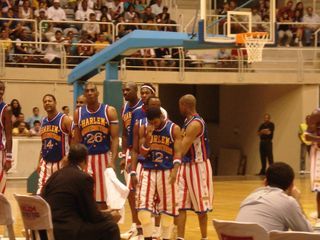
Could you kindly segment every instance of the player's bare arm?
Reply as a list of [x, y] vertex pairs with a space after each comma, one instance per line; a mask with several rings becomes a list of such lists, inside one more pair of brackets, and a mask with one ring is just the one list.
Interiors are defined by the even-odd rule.
[[185, 131], [185, 133], [182, 137], [181, 152], [182, 156], [184, 156], [188, 151], [192, 145], [193, 142], [201, 133], [203, 131], [201, 123], [198, 121], [192, 121], [188, 126]]
[[77, 109], [74, 114], [74, 131], [72, 139], [72, 144], [81, 143], [82, 139], [81, 133], [80, 129], [78, 125], [79, 121], [79, 110]]
[[175, 124], [173, 129], [174, 147], [174, 162], [173, 160], [174, 166], [170, 175], [170, 181], [169, 179], [170, 184], [174, 184], [176, 180], [178, 170], [181, 164], [182, 153], [181, 150], [182, 140], [181, 131], [179, 126]]
[[6, 147], [5, 145], [6, 151], [6, 162], [5, 160], [4, 170], [7, 171], [12, 167], [12, 126], [11, 115], [11, 111], [7, 106], [4, 110], [3, 114], [3, 118], [4, 128], [6, 140]]
[[109, 106], [107, 109], [107, 115], [109, 119], [110, 125], [111, 146], [111, 150], [112, 156], [111, 162], [109, 166], [115, 169], [115, 165], [118, 154], [119, 140], [119, 123], [116, 109], [113, 107]]
[[155, 129], [153, 125], [149, 123], [143, 131], [146, 133], [141, 136], [140, 147], [140, 152], [142, 156], [146, 157], [149, 151], [151, 143], [152, 135], [152, 134], [154, 130]]
[[122, 159], [120, 163], [120, 168], [122, 171], [125, 167], [125, 165], [126, 157], [125, 157], [127, 150], [127, 130], [125, 126], [124, 122], [123, 120], [122, 129], [122, 145], [121, 143], [122, 151]]
[[[139, 142], [139, 138], [140, 132], [139, 125], [138, 121], [137, 121], [134, 126], [133, 133], [133, 143], [131, 155], [131, 169], [132, 175], [130, 172], [131, 178], [132, 186], [135, 190], [135, 188], [138, 182], [137, 179], [135, 171], [136, 171], [138, 159], [139, 149], [140, 147]], [[144, 126], [140, 127], [143, 128]]]
[[69, 135], [70, 139], [72, 138], [72, 121], [68, 116], [64, 116], [62, 120], [62, 130]]

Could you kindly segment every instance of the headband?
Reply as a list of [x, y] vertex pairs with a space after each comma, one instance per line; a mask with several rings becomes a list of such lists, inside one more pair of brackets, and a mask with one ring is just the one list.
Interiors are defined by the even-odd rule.
[[155, 93], [155, 89], [148, 85], [143, 85], [142, 84], [141, 89], [144, 88], [149, 88], [147, 89], [151, 90], [152, 93]]

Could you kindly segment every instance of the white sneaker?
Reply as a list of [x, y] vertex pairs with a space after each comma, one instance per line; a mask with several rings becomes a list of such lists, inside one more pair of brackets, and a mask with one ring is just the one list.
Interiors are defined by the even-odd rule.
[[123, 233], [120, 235], [121, 239], [131, 239], [136, 236], [137, 236], [138, 232], [136, 228], [136, 225], [132, 225], [128, 231], [124, 233]]

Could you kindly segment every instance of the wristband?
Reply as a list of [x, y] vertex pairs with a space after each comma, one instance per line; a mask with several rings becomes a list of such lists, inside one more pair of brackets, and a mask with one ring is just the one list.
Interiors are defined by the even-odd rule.
[[179, 159], [174, 159], [173, 164], [177, 164], [181, 165], [181, 160]]
[[142, 150], [148, 152], [150, 149], [150, 147], [147, 147], [143, 144], [141, 147]]
[[130, 176], [136, 176], [137, 175], [136, 171], [131, 171], [130, 174]]
[[12, 153], [6, 153], [6, 161], [12, 161]]

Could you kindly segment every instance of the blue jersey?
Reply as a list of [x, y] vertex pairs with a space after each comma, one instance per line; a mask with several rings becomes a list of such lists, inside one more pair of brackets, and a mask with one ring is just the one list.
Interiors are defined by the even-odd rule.
[[110, 149], [110, 123], [107, 115], [107, 111], [108, 105], [100, 104], [98, 110], [94, 112], [89, 112], [86, 105], [79, 108], [79, 117], [78, 126], [81, 132], [82, 139], [82, 143], [87, 147], [89, 155], [94, 155], [98, 154], [107, 153]]
[[132, 112], [139, 107], [143, 105], [143, 103], [141, 99], [134, 105], [135, 106], [130, 107], [128, 102], [126, 102], [123, 108], [122, 113], [122, 117], [124, 128], [126, 128], [127, 138], [127, 145], [130, 149], [132, 147], [133, 143], [133, 134], [134, 122], [131, 121], [132, 117]]
[[69, 148], [69, 143], [68, 134], [63, 131], [61, 126], [62, 120], [65, 114], [59, 113], [50, 121], [47, 117], [42, 120], [40, 133], [42, 141], [42, 145], [41, 152], [43, 160], [47, 162], [57, 162], [61, 160], [68, 152]]
[[6, 141], [5, 137], [5, 133], [3, 119], [3, 113], [5, 109], [7, 106], [7, 104], [3, 102], [1, 102], [0, 105], [0, 150], [4, 150], [5, 148]]
[[173, 128], [175, 124], [169, 120], [166, 120], [164, 125], [161, 129], [153, 131], [151, 141], [150, 149], [147, 156], [143, 162], [142, 161], [144, 169], [151, 169], [160, 170], [171, 169], [173, 168], [174, 146], [174, 141], [172, 131], [173, 133]]
[[201, 124], [202, 128], [201, 132], [196, 138], [193, 142], [191, 146], [185, 156], [183, 157], [182, 162], [199, 162], [204, 161], [208, 159], [209, 151], [209, 144], [207, 130], [206, 125], [204, 121], [200, 116], [196, 114], [189, 120], [186, 119], [183, 126], [182, 131], [182, 135], [184, 135], [186, 130], [190, 123], [194, 122], [192, 121], [197, 121]]

